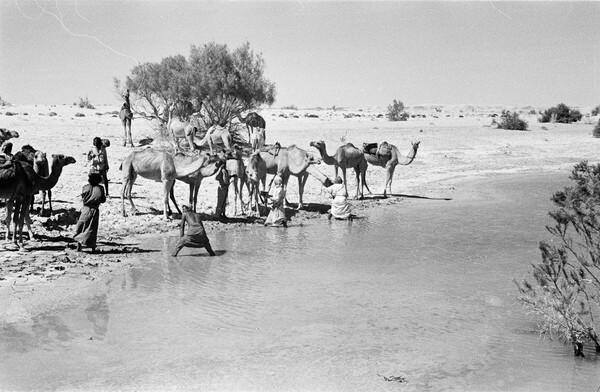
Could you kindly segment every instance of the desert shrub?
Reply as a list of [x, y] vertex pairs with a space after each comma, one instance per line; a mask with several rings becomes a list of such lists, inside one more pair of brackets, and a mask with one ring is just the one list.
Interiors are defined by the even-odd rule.
[[387, 117], [389, 121], [406, 121], [410, 115], [404, 111], [405, 108], [403, 103], [401, 101], [393, 100], [393, 103], [390, 105], [388, 105], [386, 117]]
[[540, 243], [542, 261], [533, 265], [533, 283], [526, 280], [517, 285], [520, 293], [518, 299], [529, 309], [541, 316], [540, 331], [549, 335], [558, 334], [564, 341], [573, 344], [575, 356], [583, 356], [584, 342], [592, 342], [595, 346], [596, 351], [600, 353], [600, 345], [596, 330], [599, 326], [597, 321], [600, 314], [600, 164], [590, 165], [584, 161], [575, 165], [570, 178], [575, 184], [553, 194], [552, 201], [559, 208], [550, 214], [554, 222], [552, 226], [547, 226], [548, 231], [554, 236], [554, 240]]
[[598, 116], [596, 115], [600, 114], [600, 105], [592, 109], [591, 114], [593, 116]]
[[568, 123], [576, 122], [582, 119], [582, 114], [577, 110], [571, 109], [565, 104], [561, 103], [554, 107], [545, 110], [539, 119], [539, 122], [545, 123], [549, 122]]
[[597, 138], [600, 138], [600, 120], [599, 120], [595, 127], [593, 131], [593, 136]]
[[298, 107], [295, 105], [287, 105], [289, 106], [285, 106], [280, 109], [287, 110], [298, 110]]
[[527, 130], [528, 126], [527, 122], [521, 119], [517, 112], [511, 112], [507, 110], [503, 110], [500, 116], [499, 121], [494, 121], [497, 125], [497, 127], [501, 129], [512, 130]]
[[84, 98], [79, 97], [79, 102], [74, 104], [74, 106], [77, 106], [81, 108], [94, 109], [96, 108], [90, 103], [90, 102], [87, 96]]

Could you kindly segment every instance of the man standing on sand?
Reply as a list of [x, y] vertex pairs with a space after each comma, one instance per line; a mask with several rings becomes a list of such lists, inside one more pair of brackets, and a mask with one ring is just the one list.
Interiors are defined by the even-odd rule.
[[[182, 208], [183, 212], [180, 227], [180, 238], [177, 243], [176, 246], [171, 255], [176, 258], [178, 254], [183, 247], [205, 248], [211, 256], [216, 256], [211, 246], [202, 222], [200, 218], [200, 214], [192, 212], [187, 205], [183, 205]], [[187, 235], [185, 231], [186, 222], [188, 225]]]

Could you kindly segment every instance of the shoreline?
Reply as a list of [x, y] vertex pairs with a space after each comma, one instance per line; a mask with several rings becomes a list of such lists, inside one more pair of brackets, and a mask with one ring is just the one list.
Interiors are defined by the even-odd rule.
[[[123, 128], [114, 112], [118, 107], [102, 106], [94, 110], [68, 106], [45, 106], [23, 105], [0, 109], [0, 127], [20, 132], [20, 137], [12, 140], [14, 153], [27, 143], [49, 154], [66, 154], [74, 157], [78, 163], [66, 167], [53, 191], [53, 217], [32, 216], [34, 230], [41, 240], [25, 244], [30, 252], [17, 252], [11, 243], [0, 242], [0, 299], [28, 298], [30, 309], [44, 308], [34, 299], [51, 304], [74, 295], [80, 285], [74, 281], [93, 282], [102, 274], [121, 270], [143, 258], [143, 250], [137, 247], [140, 237], [154, 237], [176, 232], [178, 220], [164, 221], [162, 217], [162, 184], [138, 178], [133, 188], [133, 197], [140, 214], [124, 218], [121, 209], [121, 174], [118, 168], [123, 159], [134, 150], [141, 148], [140, 142], [154, 135], [152, 124], [147, 120], [135, 119], [132, 126], [134, 141], [138, 146], [133, 149], [121, 146]], [[443, 199], [473, 196], [461, 194], [460, 185], [463, 181], [496, 176], [546, 172], [570, 172], [574, 164], [584, 159], [596, 161], [600, 140], [591, 135], [597, 118], [574, 124], [539, 124], [529, 117], [530, 130], [522, 132], [493, 129], [488, 111], [466, 115], [448, 110], [445, 118], [422, 117], [403, 122], [391, 122], [379, 116], [380, 112], [357, 109], [339, 110], [296, 110], [266, 109], [260, 112], [267, 121], [267, 143], [280, 142], [282, 146], [296, 145], [319, 157], [317, 150], [309, 146], [311, 141], [324, 140], [330, 156], [340, 144], [351, 143], [361, 147], [362, 143], [386, 141], [397, 146], [403, 158], [410, 152], [411, 142], [421, 141], [415, 160], [409, 166], [398, 165], [393, 176], [392, 191], [395, 196], [385, 199], [374, 197], [361, 202], [351, 201], [356, 213], [389, 204], [409, 204], [412, 198]], [[104, 254], [79, 254], [73, 249], [66, 249], [81, 209], [80, 192], [88, 173], [86, 155], [95, 136], [112, 140], [108, 149], [110, 189], [111, 198], [100, 209], [99, 247]], [[323, 219], [330, 202], [321, 192], [321, 185], [316, 179], [308, 179], [304, 193], [307, 210], [293, 215], [292, 225]], [[213, 217], [218, 183], [214, 178], [207, 178], [200, 187], [197, 212]], [[245, 229], [259, 225], [236, 218], [225, 224], [209, 219], [205, 223], [208, 232]], [[374, 194], [381, 194], [385, 180], [385, 169], [369, 166], [366, 178]], [[298, 181], [291, 176], [288, 186], [288, 199], [293, 207], [298, 199]], [[174, 193], [180, 205], [188, 200], [188, 187], [177, 182]], [[333, 177], [333, 167], [321, 163], [315, 167], [329, 177]], [[354, 196], [355, 180], [350, 170], [348, 177], [349, 194]], [[233, 216], [233, 190], [230, 189], [227, 216]], [[12, 312], [0, 313], [0, 321]], [[70, 288], [73, 294], [60, 293]], [[6, 110], [17, 113], [7, 117]], [[130, 213], [127, 201], [124, 208]]]

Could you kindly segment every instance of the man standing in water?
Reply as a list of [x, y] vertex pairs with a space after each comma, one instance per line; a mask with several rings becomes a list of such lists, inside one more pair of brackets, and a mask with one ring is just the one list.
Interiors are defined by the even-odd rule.
[[[210, 244], [210, 242], [207, 236], [202, 222], [200, 218], [200, 214], [192, 212], [187, 205], [183, 205], [182, 208], [183, 212], [180, 227], [180, 237], [172, 254], [173, 258], [177, 256], [181, 249], [185, 247], [201, 248], [205, 248], [211, 256], [216, 256]], [[186, 222], [188, 225], [187, 235], [185, 231]]]

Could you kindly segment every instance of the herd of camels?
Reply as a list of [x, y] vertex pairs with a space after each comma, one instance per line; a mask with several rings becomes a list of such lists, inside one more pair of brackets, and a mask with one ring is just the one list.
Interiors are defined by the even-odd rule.
[[[314, 141], [309, 144], [318, 150], [321, 159], [316, 158], [310, 153], [295, 145], [284, 147], [277, 144], [265, 145], [265, 119], [253, 112], [244, 117], [238, 115], [239, 122], [247, 126], [249, 143], [252, 151], [244, 160], [242, 149], [234, 143], [227, 126], [217, 126], [199, 139], [197, 132], [203, 125], [201, 117], [194, 113], [184, 117], [173, 111], [169, 116], [168, 128], [175, 146], [175, 154], [169, 149], [148, 147], [131, 152], [121, 163], [122, 181], [121, 203], [123, 216], [127, 216], [125, 208], [125, 197], [130, 202], [133, 215], [137, 212], [131, 196], [132, 188], [137, 176], [163, 183], [163, 217], [168, 220], [171, 214], [169, 198], [179, 213], [173, 190], [176, 180], [189, 184], [189, 203], [191, 210], [196, 211], [198, 191], [203, 179], [214, 175], [222, 169], [226, 172], [235, 191], [234, 207], [236, 215], [238, 199], [242, 214], [245, 208], [255, 209], [259, 214], [259, 205], [267, 205], [262, 196], [268, 193], [266, 185], [267, 175], [280, 175], [285, 186], [291, 174], [298, 179], [298, 209], [303, 208], [303, 192], [308, 177], [312, 176], [326, 186], [332, 184], [330, 179], [315, 167], [321, 162], [334, 166], [334, 177], [340, 170], [347, 192], [346, 169], [354, 169], [356, 176], [356, 199], [362, 199], [364, 187], [371, 194], [365, 178], [368, 165], [379, 166], [386, 170], [383, 197], [390, 193], [394, 171], [397, 165], [408, 165], [415, 159], [420, 142], [413, 142], [411, 149], [403, 160], [396, 146], [384, 142], [380, 144], [365, 144], [361, 150], [350, 143], [339, 146], [333, 156], [328, 154], [325, 141]], [[10, 235], [10, 224], [12, 219], [14, 230], [13, 241], [23, 250], [23, 226], [27, 223], [30, 240], [32, 236], [29, 213], [35, 193], [49, 191], [56, 185], [64, 167], [77, 162], [74, 157], [63, 155], [53, 155], [50, 165], [45, 154], [25, 145], [11, 160], [0, 153], [0, 200], [6, 200], [6, 213], [7, 239]], [[124, 128], [124, 145], [133, 146], [131, 135], [131, 124], [133, 117], [130, 108], [124, 106], [119, 115]], [[17, 132], [0, 128], [0, 146], [8, 140], [19, 136]], [[243, 203], [242, 190], [245, 185], [250, 196], [248, 203]], [[188, 151], [183, 151], [180, 144], [181, 138], [187, 141]], [[208, 152], [198, 148], [207, 144], [209, 148]]]
[[[163, 214], [166, 220], [171, 215], [170, 199], [179, 213], [173, 190], [176, 180], [189, 184], [189, 206], [196, 212], [198, 190], [204, 178], [215, 175], [221, 168], [226, 171], [234, 186], [234, 209], [237, 214], [237, 200], [244, 215], [244, 203], [242, 199], [242, 188], [246, 185], [250, 198], [246, 206], [253, 207], [258, 214], [260, 204], [267, 204], [261, 195], [268, 193], [266, 183], [267, 175], [280, 175], [285, 186], [292, 175], [298, 178], [298, 209], [303, 208], [303, 196], [305, 184], [310, 174], [324, 185], [330, 185], [332, 181], [315, 167], [320, 161], [307, 151], [295, 145], [283, 147], [278, 144], [266, 145], [266, 122], [259, 114], [252, 112], [245, 117], [237, 115], [238, 120], [248, 128], [248, 140], [252, 151], [245, 160], [241, 149], [233, 143], [233, 139], [225, 123], [206, 128], [201, 114], [192, 110], [192, 104], [183, 102], [170, 106], [167, 127], [176, 150], [175, 154], [163, 149], [148, 148], [130, 153], [122, 163], [123, 186], [121, 196], [122, 214], [126, 217], [125, 198], [129, 201], [133, 215], [137, 212], [131, 196], [132, 188], [137, 176], [161, 182], [163, 186]], [[339, 147], [333, 155], [329, 155], [324, 141], [314, 141], [309, 144], [318, 150], [323, 163], [334, 166], [334, 177], [340, 170], [347, 193], [346, 169], [354, 169], [356, 176], [356, 199], [362, 199], [365, 187], [371, 193], [366, 181], [366, 173], [368, 165], [383, 167], [386, 171], [383, 196], [390, 192], [394, 172], [397, 165], [408, 165], [414, 161], [420, 142], [413, 142], [411, 149], [403, 161], [397, 146], [384, 142], [378, 145], [365, 144], [362, 150], [349, 143]], [[128, 139], [131, 123], [121, 117], [125, 131], [124, 146]], [[187, 141], [188, 151], [183, 151], [180, 142], [183, 138]], [[203, 129], [207, 130], [202, 138], [196, 133]], [[208, 144], [209, 153], [199, 149]]]

